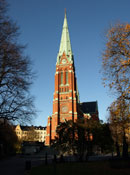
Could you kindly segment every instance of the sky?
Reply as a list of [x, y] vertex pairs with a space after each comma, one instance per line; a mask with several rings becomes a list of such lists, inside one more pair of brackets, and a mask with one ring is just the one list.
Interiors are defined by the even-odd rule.
[[102, 60], [102, 53], [105, 48], [105, 35], [111, 24], [113, 24], [117, 22], [130, 23], [130, 0], [7, 0], [10, 6], [9, 5], [8, 15], [16, 22], [20, 29], [19, 43], [27, 45], [25, 52], [31, 59], [33, 63], [33, 69], [36, 73], [36, 77], [31, 88], [31, 93], [35, 98], [35, 103], [38, 113], [36, 118], [32, 124], [39, 126], [47, 126], [47, 117], [52, 114], [52, 107], [54, 88], [54, 78], [55, 72], [57, 55], [59, 50], [65, 7], [67, 11], [67, 18], [70, 37], [72, 49], [74, 57], [78, 88], [80, 95], [80, 102], [98, 101], [99, 116], [100, 120], [106, 121], [108, 114], [107, 108], [111, 104], [115, 97], [111, 95], [108, 89], [103, 87], [102, 80], [102, 76], [100, 72]]

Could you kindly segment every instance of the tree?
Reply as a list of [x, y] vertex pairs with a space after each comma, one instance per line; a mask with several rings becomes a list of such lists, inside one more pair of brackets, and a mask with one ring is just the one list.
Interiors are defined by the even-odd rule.
[[53, 142], [53, 147], [54, 147], [59, 151], [60, 151], [61, 154], [67, 153], [68, 154], [73, 154], [77, 152], [77, 148], [76, 144], [77, 140], [77, 132], [76, 128], [77, 130], [75, 123], [72, 123], [74, 122], [70, 120], [59, 124], [59, 126], [58, 126], [56, 131], [57, 133], [57, 135], [54, 141]]
[[124, 97], [126, 99], [130, 100], [130, 24], [123, 24], [117, 23], [119, 24], [116, 24], [109, 29], [106, 36], [106, 46], [105, 50], [102, 55], [102, 66], [103, 80], [104, 84], [114, 91], [115, 92], [120, 96]]
[[13, 154], [17, 152], [19, 152], [19, 151], [21, 147], [21, 145], [15, 132], [14, 133], [14, 129], [13, 127], [10, 123], [6, 122], [1, 122], [0, 120], [0, 145], [1, 143], [0, 148], [0, 158], [3, 155]]
[[112, 137], [114, 141], [116, 150], [117, 156], [120, 157], [120, 151], [121, 137], [121, 132], [122, 134], [121, 129], [119, 126], [119, 123], [117, 122], [116, 117], [114, 113], [115, 113], [112, 108], [110, 111], [110, 115], [108, 121], [109, 119], [111, 134], [112, 132]]
[[113, 138], [115, 142], [117, 153], [118, 157], [120, 155], [119, 146], [119, 145], [123, 145], [122, 150], [122, 155], [123, 157], [127, 157], [128, 155], [128, 142], [127, 131], [129, 130], [130, 124], [130, 103], [125, 100], [124, 98], [120, 97], [114, 102], [113, 102], [109, 108], [109, 110], [110, 116], [109, 114], [110, 130], [111, 128]]
[[13, 121], [26, 122], [31, 120], [35, 113], [35, 108], [33, 102], [33, 97], [30, 95], [29, 90], [30, 86], [32, 83], [33, 73], [31, 67], [31, 63], [30, 59], [26, 56], [25, 57], [24, 51], [25, 47], [19, 44], [18, 41], [18, 28], [16, 24], [6, 15], [7, 9], [7, 5], [5, 1], [6, 0], [0, 0], [0, 118], [5, 118], [5, 119]]
[[102, 121], [97, 121], [90, 118], [91, 119], [82, 119], [80, 123], [80, 121], [77, 121], [77, 125], [84, 130], [84, 143], [86, 144], [85, 149], [87, 150], [87, 154], [90, 155], [93, 153], [95, 153], [99, 150], [101, 150], [101, 153], [110, 152], [114, 151], [113, 150], [113, 141], [109, 127], [109, 124], [107, 123], [102, 123]]
[[[24, 135], [22, 139], [22, 141], [32, 141], [30, 142], [38, 141], [39, 140], [39, 136], [38, 131], [37, 133], [34, 126], [27, 127], [29, 126], [25, 126], [25, 130], [23, 131]], [[26, 133], [26, 134], [25, 135], [25, 133]]]
[[130, 61], [130, 24], [122, 24], [118, 23], [113, 26], [109, 29], [107, 34], [106, 37], [106, 46], [105, 50], [102, 55], [102, 61], [103, 81], [105, 85], [106, 85], [116, 94], [117, 98], [111, 105], [109, 108], [110, 114], [109, 118], [110, 124], [110, 126], [115, 143], [117, 152], [117, 155], [120, 155], [119, 145], [123, 144], [123, 155], [125, 158], [128, 154], [128, 144], [126, 135], [126, 131], [130, 125], [130, 119], [129, 121], [130, 113]]
[[57, 128], [57, 136], [54, 141], [53, 144], [54, 147], [63, 154], [64, 153], [71, 153], [80, 155], [81, 160], [83, 156], [87, 153], [87, 156], [89, 156], [96, 151], [98, 151], [93, 148], [97, 147], [103, 152], [111, 152], [113, 147], [113, 142], [109, 128], [108, 124], [103, 124], [98, 121], [95, 121], [91, 119], [86, 119], [84, 118], [80, 119], [79, 119], [74, 123], [70, 120], [60, 124]]

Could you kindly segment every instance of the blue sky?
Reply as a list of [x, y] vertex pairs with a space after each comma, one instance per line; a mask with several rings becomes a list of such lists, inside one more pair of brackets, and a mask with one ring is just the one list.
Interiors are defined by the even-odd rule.
[[47, 123], [47, 119], [48, 115], [52, 115], [52, 106], [54, 87], [54, 78], [56, 61], [57, 55], [59, 48], [61, 36], [63, 22], [64, 16], [64, 9], [67, 8], [67, 17], [72, 48], [74, 56], [77, 80], [80, 97], [80, 102], [93, 101], [98, 100], [99, 114], [100, 119], [105, 121], [107, 116], [107, 109], [113, 100], [114, 97], [110, 95], [108, 89], [104, 88], [102, 84], [101, 76], [100, 72], [101, 66], [101, 55], [103, 51], [105, 46], [105, 42], [104, 38], [105, 34], [111, 23], [119, 22], [126, 22], [130, 23], [130, 0], [6, 0], [10, 5], [8, 13], [14, 21], [16, 21], [18, 26], [20, 27], [20, 34], [19, 41], [23, 44], [27, 44], [27, 49], [26, 47], [25, 53], [32, 59], [34, 71], [37, 72], [37, 76], [31, 89], [31, 94], [35, 96], [35, 103], [38, 111], [38, 116], [33, 122], [34, 125], [40, 125], [45, 126]]

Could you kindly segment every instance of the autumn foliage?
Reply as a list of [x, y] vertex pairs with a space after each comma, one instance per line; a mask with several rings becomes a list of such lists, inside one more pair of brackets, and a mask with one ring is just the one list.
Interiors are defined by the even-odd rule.
[[129, 137], [130, 119], [130, 105], [127, 101], [120, 97], [115, 101], [113, 102], [109, 108], [110, 115], [109, 117], [110, 127], [115, 145], [116, 151], [118, 156], [120, 156], [120, 151], [122, 152], [122, 156], [124, 157], [128, 156], [128, 151]]
[[126, 99], [130, 99], [130, 24], [123, 24], [117, 23], [119, 24], [116, 24], [109, 29], [107, 34], [106, 37], [106, 46], [104, 51], [102, 55], [102, 67], [103, 79], [104, 85], [109, 87], [112, 90], [117, 93], [121, 95]]
[[118, 157], [120, 154], [120, 148], [122, 148], [122, 156], [127, 158], [128, 154], [129, 135], [130, 119], [130, 24], [125, 24], [117, 23], [108, 30], [106, 37], [106, 44], [105, 49], [102, 55], [102, 68], [103, 82], [105, 86], [109, 87], [112, 93], [116, 96], [116, 100], [112, 103], [108, 109], [109, 109], [109, 119], [110, 127], [115, 144], [115, 145]]

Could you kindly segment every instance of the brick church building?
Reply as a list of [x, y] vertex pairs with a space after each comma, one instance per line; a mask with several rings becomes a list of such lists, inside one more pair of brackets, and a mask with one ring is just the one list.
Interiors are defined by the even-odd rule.
[[77, 86], [77, 81], [75, 72], [74, 59], [72, 51], [71, 46], [68, 28], [66, 13], [65, 14], [63, 26], [61, 39], [59, 51], [57, 57], [56, 67], [55, 80], [55, 87], [53, 101], [53, 115], [48, 117], [47, 130], [46, 140], [44, 144], [49, 145], [51, 144], [51, 140], [54, 140], [56, 135], [56, 129], [60, 122], [64, 122], [66, 120], [71, 120], [74, 122], [79, 118], [89, 116], [96, 120], [98, 120], [98, 110], [97, 101], [93, 102], [88, 102], [80, 103], [79, 98], [79, 94]]

